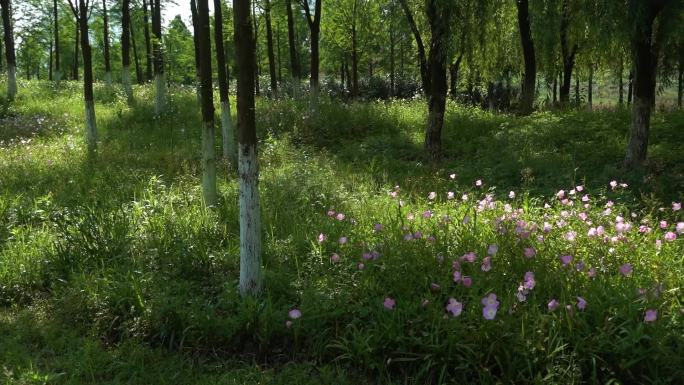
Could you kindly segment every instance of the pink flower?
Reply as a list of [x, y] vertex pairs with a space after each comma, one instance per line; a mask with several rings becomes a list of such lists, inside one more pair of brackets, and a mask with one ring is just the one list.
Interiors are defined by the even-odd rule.
[[343, 236], [339, 238], [339, 244], [342, 245], [346, 244], [348, 240], [349, 239], [345, 236]]
[[365, 268], [365, 264], [363, 263], [359, 263], [357, 266], [359, 270], [363, 270]]
[[577, 307], [579, 310], [583, 310], [586, 308], [587, 304], [586, 300], [583, 298], [578, 296], [577, 299]]
[[391, 190], [390, 195], [392, 198], [396, 198], [398, 194], [398, 192], [396, 191], [392, 191]]
[[469, 276], [464, 276], [462, 280], [464, 287], [468, 288], [472, 286], [472, 282], [473, 282], [471, 277]]
[[589, 202], [590, 199], [588, 195], [585, 194], [582, 198], [581, 197], [582, 202]]
[[544, 222], [543, 226], [543, 230], [546, 234], [547, 233], [551, 231], [553, 227], [550, 223], [546, 222]]
[[482, 263], [481, 268], [483, 272], [487, 272], [491, 270], [491, 257], [484, 257]]
[[602, 236], [605, 232], [605, 230], [603, 226], [598, 226], [596, 230], [598, 236]]
[[454, 199], [455, 195], [454, 192], [449, 191], [447, 194], [447, 199], [451, 200]]
[[460, 271], [454, 271], [453, 276], [453, 280], [454, 282], [458, 282], [462, 279], [462, 275]]
[[461, 200], [465, 202], [466, 200], [467, 202], [469, 198], [467, 194], [463, 194], [461, 198]]
[[413, 238], [416, 239], [421, 239], [423, 235], [421, 231], [417, 231], [413, 233]]
[[480, 187], [481, 187], [483, 183], [482, 180], [478, 179], [475, 183], [475, 186]]
[[559, 199], [561, 199], [565, 197], [565, 192], [564, 190], [560, 190], [556, 193], [556, 197]]
[[341, 213], [338, 213], [336, 217], [337, 220], [339, 221], [343, 221], [345, 218], [346, 217], [345, 214]]
[[609, 183], [609, 184], [612, 190], [614, 190], [618, 185], [618, 183], [614, 180]]
[[490, 294], [482, 299], [481, 302], [483, 306], [493, 306], [498, 308], [499, 304], [500, 304], [495, 293], [490, 293]]
[[377, 223], [375, 224], [374, 224], [373, 228], [376, 233], [381, 231], [383, 226], [381, 225], [383, 224]]
[[530, 290], [534, 289], [534, 288], [536, 284], [535, 280], [534, 273], [530, 271], [528, 271], [524, 276], [524, 288]]
[[548, 304], [547, 306], [549, 311], [553, 311], [557, 309], [560, 305], [560, 304], [556, 299], [552, 299]]
[[322, 243], [327, 240], [327, 236], [325, 234], [321, 233], [318, 236], [318, 243]]
[[575, 231], [568, 231], [564, 236], [565, 239], [570, 242], [574, 242], [576, 238], [577, 234]]
[[331, 210], [328, 211], [327, 214], [328, 217], [334, 217], [336, 213], [335, 211], [331, 209]]
[[594, 227], [592, 227], [588, 230], [587, 235], [589, 237], [596, 237], [597, 235], [597, 229]]
[[578, 216], [582, 221], [586, 221], [588, 219], [588, 215], [584, 212], [580, 212], [578, 215]]
[[433, 212], [431, 210], [427, 210], [423, 212], [423, 218], [428, 219], [429, 219], [433, 216]]
[[407, 216], [407, 220], [412, 221], [413, 221], [415, 217], [413, 213], [408, 213]]
[[567, 266], [572, 260], [574, 258], [570, 255], [564, 255], [560, 257], [561, 261], [563, 266]]
[[673, 202], [672, 205], [672, 209], [673, 211], [677, 211], [681, 210], [681, 202]]
[[659, 222], [659, 225], [661, 229], [665, 229], [669, 226], [668, 225], [667, 221], [663, 221], [665, 220]]
[[483, 309], [483, 317], [487, 320], [493, 320], [496, 316], [496, 315], [498, 308], [495, 306], [485, 306]]
[[676, 233], [669, 231], [671, 232], [667, 232], [664, 236], [664, 239], [669, 242], [676, 240], [677, 236]]
[[463, 306], [463, 304], [459, 302], [455, 299], [454, 298], [450, 298], [447, 306], [446, 307], [447, 312], [449, 312], [455, 317], [459, 316], [462, 312]]
[[508, 196], [509, 196], [510, 199], [515, 199], [516, 195], [517, 194], [513, 191], [510, 191]]
[[584, 190], [584, 186], [582, 185], [578, 185], [580, 186], [576, 186], [576, 190], [579, 192], [582, 192]]
[[413, 234], [409, 233], [408, 233], [404, 235], [403, 239], [406, 241], [411, 241], [413, 238]]
[[393, 298], [389, 297], [386, 297], [384, 300], [383, 305], [385, 309], [390, 310], [394, 310], [396, 303], [396, 302]]
[[476, 258], [476, 256], [475, 252], [472, 252], [472, 251], [465, 254], [461, 257], [461, 260], [465, 260], [470, 263], [471, 263], [475, 262]]
[[527, 247], [525, 248], [524, 249], [524, 253], [525, 257], [530, 258], [534, 257], [536, 254], [536, 250], [532, 247]]
[[290, 318], [294, 320], [299, 319], [302, 315], [301, 311], [299, 309], [295, 308], [291, 310], [288, 313], [289, 318]]
[[437, 193], [433, 191], [429, 193], [428, 198], [429, 200], [433, 200], [437, 197]]
[[654, 322], [657, 318], [657, 310], [655, 309], [648, 309], [645, 313], [644, 318], [644, 322]]
[[684, 233], [684, 222], [678, 222], [676, 225], [676, 229], [677, 233], [681, 234]]
[[595, 268], [593, 267], [588, 270], [587, 275], [591, 278], [595, 278], [597, 274], [597, 272]]
[[336, 263], [340, 262], [341, 258], [340, 257], [337, 253], [333, 253], [335, 254], [332, 254], [330, 259], [332, 263]]
[[631, 275], [633, 271], [633, 268], [631, 264], [627, 263], [625, 264], [624, 264], [619, 267], [619, 271], [622, 275], [626, 277]]
[[493, 256], [498, 252], [498, 245], [496, 244], [490, 244], [487, 251], [488, 255]]

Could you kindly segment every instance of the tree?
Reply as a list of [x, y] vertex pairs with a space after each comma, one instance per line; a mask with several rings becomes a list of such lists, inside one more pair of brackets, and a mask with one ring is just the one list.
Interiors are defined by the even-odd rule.
[[299, 60], [297, 50], [295, 43], [295, 28], [294, 19], [293, 15], [292, 10], [291, 0], [285, 0], [286, 12], [287, 16], [288, 34], [288, 39], [290, 58], [290, 68], [292, 80], [297, 87], [301, 78], [301, 73]]
[[441, 133], [443, 125], [446, 104], [447, 82], [446, 68], [447, 58], [447, 39], [449, 35], [449, 26], [451, 21], [450, 2], [446, 0], [426, 0], [425, 11], [431, 33], [430, 42], [430, 50], [427, 55], [421, 35], [406, 0], [400, 0], [417, 44], [421, 76], [423, 87], [428, 98], [428, 119], [425, 134], [424, 146], [431, 159], [436, 159], [441, 151]]
[[198, 29], [199, 27], [199, 19], [198, 12], [195, 0], [191, 0], [190, 3], [191, 12], [191, 16], [193, 27], [194, 54], [196, 71], [196, 91], [198, 104], [202, 105], [201, 104], [201, 96], [200, 63], [200, 54], [199, 49], [200, 45], [199, 38], [200, 34]]
[[569, 33], [571, 12], [570, 5], [570, 0], [562, 0], [562, 11], [560, 27], [560, 40], [561, 48], [562, 70], [563, 75], [559, 93], [560, 101], [563, 105], [569, 103], [569, 99], [571, 83], [572, 72], [575, 60], [575, 56], [578, 48], [577, 44], [570, 45], [568, 37]]
[[212, 79], [211, 59], [212, 55], [210, 40], [210, 30], [208, 0], [198, 0], [197, 5], [197, 17], [198, 25], [196, 30], [199, 34], [199, 52], [200, 66], [202, 125], [202, 182], [204, 201], [207, 206], [214, 206], [217, 202], [216, 179], [215, 150], [214, 145], [214, 113]]
[[257, 155], [254, 91], [255, 44], [250, 17], [250, 0], [233, 0], [235, 40], [237, 63], [237, 73], [238, 83], [237, 87], [238, 164], [240, 219], [240, 278], [239, 291], [244, 296], [254, 296], [260, 293], [262, 287], [261, 266], [260, 211], [258, 181], [259, 177]]
[[11, 102], [15, 98], [17, 93], [16, 72], [16, 60], [13, 33], [11, 0], [0, 0], [0, 4], [3, 21], [4, 41], [7, 72], [7, 97]]
[[121, 36], [122, 58], [122, 84], [129, 103], [133, 102], [133, 97], [130, 73], [130, 37], [131, 33], [130, 12], [130, 0], [122, 0], [122, 29]]
[[223, 23], [222, 4], [221, 0], [214, 0], [214, 5], [215, 13], [214, 17], [215, 27], [215, 41], [219, 89], [221, 113], [222, 140], [223, 158], [234, 162], [235, 154], [234, 135], [231, 117], [226, 63], [225, 62], [225, 55], [223, 29]]
[[269, 65], [269, 71], [271, 88], [273, 95], [277, 97], [277, 93], [278, 83], [276, 72], [276, 67], [274, 49], [273, 35], [271, 17], [271, 4], [270, 0], [265, 0], [264, 15], [266, 24], [267, 46], [268, 57]]
[[55, 62], [54, 75], [53, 77], [55, 81], [61, 81], [61, 69], [60, 56], [59, 33], [59, 27], [58, 6], [57, 0], [53, 0], [53, 12], [54, 34], [54, 42]]
[[89, 36], [88, 26], [89, 10], [90, 5], [88, 0], [80, 0], [76, 5], [72, 0], [68, 0], [71, 8], [80, 26], [81, 45], [84, 69], [83, 82], [83, 90], [85, 111], [86, 129], [86, 140], [90, 154], [96, 150], [98, 137], [97, 131], [93, 89], [93, 78], [91, 48], [88, 36]]
[[308, 0], [300, 0], [300, 4], [305, 13], [307, 22], [310, 30], [311, 57], [310, 78], [310, 86], [312, 94], [315, 98], [319, 90], [319, 70], [320, 66], [319, 51], [320, 28], [322, 7], [321, 0], [315, 0], [314, 11], [313, 18], [312, 16]]
[[[151, 44], [151, 40], [149, 28], [148, 15], [148, 9], [147, 0], [142, 0], [143, 19], [144, 35], [145, 44], [146, 52], [146, 77], [147, 81], [152, 81], [153, 63], [153, 54]], [[151, 0], [149, 1], [155, 1]]]
[[151, 0], [152, 10], [152, 32], [154, 36], [153, 43], [155, 86], [156, 91], [155, 96], [155, 105], [154, 110], [157, 115], [161, 114], [164, 110], [166, 101], [165, 73], [164, 62], [162, 51], [162, 39], [161, 16], [161, 0]]
[[528, 0], [516, 0], [519, 27], [525, 67], [522, 89], [520, 112], [525, 115], [531, 113], [533, 109], [533, 105], [535, 97], [536, 75], [536, 63], [534, 45], [531, 34], [529, 12]]
[[102, 0], [103, 24], [104, 55], [105, 75], [105, 82], [108, 87], [110, 87], [112, 82], [111, 70], [110, 55], [109, 30], [106, 0]]

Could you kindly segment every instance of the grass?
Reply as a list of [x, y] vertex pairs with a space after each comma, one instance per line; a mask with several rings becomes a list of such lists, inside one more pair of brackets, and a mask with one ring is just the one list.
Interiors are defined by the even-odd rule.
[[[673, 211], [671, 202], [681, 202], [684, 173], [679, 145], [684, 139], [682, 111], [654, 115], [648, 168], [628, 174], [621, 170], [629, 111], [542, 112], [523, 118], [449, 105], [444, 132], [445, 159], [433, 164], [425, 160], [421, 146], [425, 107], [421, 100], [346, 104], [322, 100], [316, 112], [297, 100], [258, 100], [265, 291], [259, 300], [242, 300], [236, 292], [239, 241], [236, 180], [222, 162], [217, 207], [203, 207], [199, 182], [199, 117], [192, 88], [172, 88], [168, 112], [159, 118], [152, 115], [152, 87], [136, 87], [136, 106], [127, 107], [123, 94], [96, 87], [96, 108], [102, 140], [96, 159], [89, 159], [84, 148], [79, 84], [21, 83], [20, 97], [0, 112], [0, 363], [4, 384], [153, 383], [333, 383], [673, 383], [684, 377], [683, 260], [682, 238], [669, 242], [663, 236], [682, 220], [682, 211]], [[496, 292], [500, 304], [495, 320], [483, 320], [481, 299]], [[527, 271], [535, 273], [535, 286], [520, 303], [518, 287]], [[564, 204], [554, 194], [578, 185], [587, 189]], [[480, 266], [491, 244], [499, 245], [488, 273]], [[465, 305], [457, 318], [444, 310], [451, 297]], [[561, 254], [585, 265], [581, 271], [561, 265]], [[587, 236], [590, 227], [604, 226], [609, 239]], [[632, 230], [617, 232], [616, 214], [632, 224]], [[473, 278], [471, 287], [453, 279], [454, 270]], [[643, 322], [648, 308], [659, 312], [655, 323]], [[630, 187], [611, 190], [608, 181], [626, 182]], [[629, 262], [633, 275], [623, 277], [618, 269]], [[461, 260], [470, 250], [477, 254], [476, 264]], [[397, 301], [393, 311], [382, 307], [386, 297]], [[525, 246], [536, 249], [533, 259], [522, 256]], [[552, 298], [562, 303], [554, 312], [546, 307]], [[302, 318], [287, 319], [291, 309], [301, 310]], [[586, 310], [577, 309], [578, 295], [588, 302]], [[579, 200], [589, 193], [589, 207]], [[588, 273], [591, 266], [598, 270], [594, 279]], [[554, 230], [542, 231], [546, 221]], [[652, 231], [638, 232], [642, 224]]]

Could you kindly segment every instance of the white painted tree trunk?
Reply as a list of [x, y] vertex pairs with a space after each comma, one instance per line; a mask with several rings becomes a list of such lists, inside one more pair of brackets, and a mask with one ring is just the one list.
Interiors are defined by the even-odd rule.
[[235, 161], [236, 152], [235, 149], [234, 136], [234, 132], [232, 123], [231, 114], [230, 104], [227, 100], [227, 102], [221, 102], [221, 114], [222, 136], [222, 146], [223, 158], [233, 162]]
[[255, 144], [247, 145], [240, 143], [238, 165], [240, 221], [240, 283], [239, 290], [242, 295], [257, 295], [262, 289], [261, 265], [260, 211], [258, 181], [259, 175]]
[[130, 70], [128, 66], [124, 66], [122, 69], [122, 84], [129, 103], [133, 102], [133, 96], [132, 87], [131, 83]]
[[166, 95], [164, 74], [156, 74], [155, 77], [156, 92], [155, 99], [155, 111], [154, 109], [156, 115], [160, 115], [163, 111], [165, 107], [166, 99]]
[[15, 66], [9, 65], [8, 64], [7, 71], [8, 80], [7, 96], [9, 100], [14, 100], [15, 97], [17, 93], [16, 70]]
[[85, 106], [86, 138], [87, 143], [89, 151], [94, 151], [97, 147], [98, 134], [97, 131], [94, 101], [84, 101]]
[[107, 88], [110, 88], [112, 85], [112, 76], [111, 72], [106, 72], [105, 75], [105, 83]]
[[202, 183], [204, 199], [207, 206], [214, 206], [217, 202], [216, 179], [215, 141], [214, 136], [214, 124], [212, 120], [208, 122], [203, 122], [202, 133], [202, 171], [203, 169]]

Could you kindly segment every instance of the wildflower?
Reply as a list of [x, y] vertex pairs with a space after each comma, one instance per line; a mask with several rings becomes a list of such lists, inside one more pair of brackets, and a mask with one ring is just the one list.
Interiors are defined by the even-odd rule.
[[673, 211], [677, 211], [681, 210], [681, 202], [673, 202], [672, 205], [672, 209]]
[[488, 248], [487, 253], [488, 255], [493, 256], [498, 252], [498, 245], [496, 244], [490, 244]]
[[460, 271], [454, 271], [453, 276], [453, 281], [458, 283], [462, 278], [462, 275]]
[[463, 306], [463, 304], [459, 302], [455, 299], [454, 298], [450, 298], [447, 306], [446, 307], [447, 312], [449, 312], [455, 317], [459, 316], [462, 312]]
[[288, 329], [292, 327], [293, 324], [292, 321], [288, 320], [285, 323], [286, 328], [288, 328]]
[[389, 297], [386, 297], [384, 300], [383, 305], [385, 309], [390, 310], [394, 310], [396, 303], [396, 302], [393, 298]]
[[614, 190], [618, 185], [618, 183], [614, 180], [609, 183], [609, 184], [612, 190]]
[[439, 284], [435, 283], [431, 283], [430, 286], [430, 290], [434, 292], [437, 292], [441, 290], [441, 286]]
[[516, 296], [519, 302], [524, 302], [526, 301], [526, 297], [527, 291], [523, 289], [522, 285], [518, 289], [518, 293], [517, 291]]
[[546, 234], [547, 233], [551, 231], [553, 227], [550, 223], [546, 222], [544, 222], [543, 226], [543, 230]]
[[569, 192], [569, 195], [574, 195], [576, 194], [576, 190], [575, 189], [571, 189]]
[[327, 216], [329, 217], [333, 217], [337, 214], [336, 213], [334, 210], [330, 209], [329, 211], [328, 209]]
[[588, 230], [587, 235], [589, 237], [596, 237], [597, 235], [597, 229], [594, 227], [592, 227]]
[[373, 228], [376, 233], [381, 231], [383, 227], [382, 224], [378, 223], [374, 224]]
[[405, 241], [409, 241], [413, 239], [413, 234], [409, 233], [408, 233], [406, 234], [405, 234], [403, 238], [404, 238]]
[[657, 310], [653, 309], [648, 309], [645, 313], [644, 318], [644, 322], [654, 322], [657, 318]]
[[341, 236], [343, 237], [340, 237], [338, 242], [339, 242], [340, 245], [343, 245], [347, 243], [348, 239], [346, 236]]
[[633, 268], [631, 264], [627, 263], [625, 264], [624, 264], [619, 267], [619, 271], [622, 275], [626, 277], [631, 275], [633, 271]]
[[413, 238], [416, 239], [421, 239], [423, 235], [421, 231], [417, 231], [413, 233]]
[[340, 257], [337, 253], [333, 253], [330, 259], [332, 263], [337, 263], [339, 262], [341, 258]]
[[467, 202], [469, 198], [467, 194], [463, 194], [461, 198], [461, 200], [465, 202], [466, 200]]
[[588, 270], [587, 275], [591, 278], [595, 278], [597, 274], [597, 272], [595, 268], [593, 267]]
[[659, 225], [661, 229], [665, 229], [669, 226], [668, 225], [667, 221], [662, 220], [662, 221], [659, 222]]
[[460, 258], [463, 260], [465, 260], [470, 263], [474, 263], [476, 259], [476, 253], [471, 251], [465, 254]]
[[529, 271], [525, 273], [524, 278], [524, 283], [523, 285], [525, 289], [533, 290], [536, 284], [534, 273], [530, 271]]
[[534, 257], [536, 255], [536, 251], [535, 248], [531, 247], [525, 247], [524, 249], [524, 253], [525, 257], [530, 258]]
[[415, 217], [413, 213], [408, 213], [407, 216], [407, 220], [412, 221], [413, 221]]
[[484, 257], [482, 263], [481, 268], [483, 272], [487, 272], [491, 270], [491, 257]]
[[494, 306], [485, 306], [483, 309], [483, 317], [488, 320], [493, 320], [496, 316], [496, 315], [498, 308]]
[[433, 200], [437, 197], [437, 193], [433, 191], [429, 193], [428, 198], [429, 200]]
[[579, 261], [581, 262], [576, 263], [575, 268], [577, 271], [581, 271], [583, 270], [585, 266], [583, 262]]
[[585, 194], [582, 198], [581, 197], [582, 202], [589, 202], [590, 199], [588, 195]]
[[346, 217], [345, 214], [341, 213], [338, 213], [336, 217], [337, 220], [339, 221], [343, 221], [345, 218]]
[[464, 287], [468, 288], [472, 286], [472, 282], [473, 282], [471, 277], [469, 276], [464, 276], [462, 280]]
[[517, 194], [513, 191], [510, 191], [508, 196], [509, 196], [510, 199], [515, 199], [516, 195]]
[[576, 186], [576, 188], [575, 188], [578, 192], [582, 192], [584, 190], [584, 186], [582, 185], [578, 185], [580, 186]]
[[618, 185], [622, 188], [627, 188], [628, 186], [629, 185], [625, 183], [621, 183]]
[[578, 215], [578, 216], [582, 221], [586, 221], [588, 218], [588, 214], [587, 214], [584, 212], [580, 212]]
[[485, 306], [493, 306], [497, 308], [498, 308], [499, 304], [500, 304], [495, 293], [491, 293], [486, 297], [484, 297], [481, 301], [482, 305]]
[[451, 200], [454, 199], [455, 194], [453, 193], [455, 192], [449, 191], [447, 194], [447, 199]]
[[677, 236], [676, 233], [670, 231], [665, 234], [664, 239], [669, 242], [676, 240]]
[[650, 233], [652, 229], [649, 227], [645, 225], [640, 225], [639, 230], [640, 233]]
[[579, 310], [583, 310], [586, 308], [587, 304], [586, 300], [583, 298], [578, 296], [577, 299], [577, 307]]
[[561, 199], [565, 197], [565, 192], [564, 190], [560, 190], [556, 193], [556, 197], [559, 199]]
[[560, 257], [561, 261], [563, 265], [563, 266], [567, 266], [572, 260], [574, 258], [570, 255], [564, 255]]
[[323, 243], [326, 239], [327, 241], [327, 236], [325, 234], [321, 233], [318, 236], [318, 243]]
[[482, 180], [478, 179], [475, 183], [476, 188], [477, 187], [481, 187], [483, 183]]
[[422, 213], [423, 218], [428, 219], [432, 218], [433, 214], [434, 213], [430, 210], [427, 210]]
[[568, 231], [564, 236], [565, 239], [570, 242], [574, 242], [576, 238], [577, 234], [575, 231]]
[[392, 191], [391, 190], [390, 195], [392, 198], [396, 198], [398, 194], [396, 191]]
[[552, 299], [548, 304], [547, 306], [549, 311], [555, 311], [560, 305], [560, 304], [556, 299]]
[[294, 319], [292, 320], [299, 319], [302, 315], [302, 314], [300, 310], [296, 308], [293, 309], [288, 312], [288, 314], [289, 318]]
[[359, 270], [363, 270], [365, 268], [365, 264], [363, 263], [359, 263], [357, 266]]
[[452, 179], [452, 180], [456, 178], [456, 174], [454, 173], [453, 173], [449, 175], [450, 179]]
[[605, 230], [603, 226], [598, 226], [596, 230], [597, 230], [597, 234], [598, 236], [602, 236], [605, 232]]
[[684, 222], [678, 222], [676, 226], [676, 232], [680, 234], [684, 233]]
[[455, 270], [461, 270], [460, 262], [458, 261], [453, 261], [452, 264], [452, 269]]

